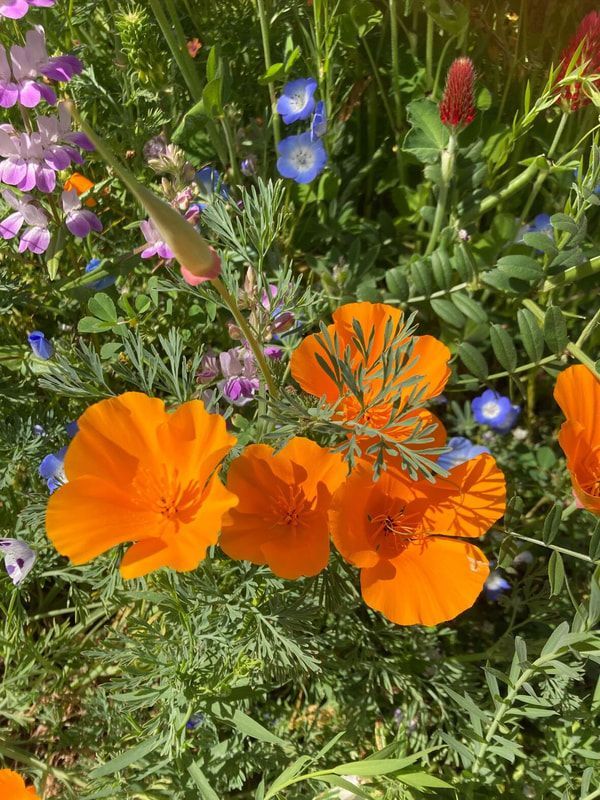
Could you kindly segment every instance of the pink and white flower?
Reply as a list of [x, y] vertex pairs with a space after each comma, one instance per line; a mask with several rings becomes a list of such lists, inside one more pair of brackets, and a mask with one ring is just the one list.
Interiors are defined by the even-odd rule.
[[0, 17], [12, 19], [21, 19], [26, 15], [30, 7], [53, 7], [55, 0], [0, 0]]
[[148, 245], [141, 253], [141, 257], [145, 259], [150, 258], [156, 255], [166, 260], [174, 259], [174, 254], [165, 242], [162, 240], [159, 232], [150, 219], [140, 222], [140, 229]]
[[77, 191], [73, 189], [69, 191], [63, 191], [61, 196], [63, 208], [66, 215], [65, 223], [69, 231], [75, 236], [80, 238], [84, 238], [93, 231], [98, 232], [102, 231], [102, 224], [98, 217], [90, 210], [82, 207]]
[[48, 230], [48, 218], [40, 207], [32, 203], [32, 198], [28, 195], [17, 196], [9, 190], [4, 190], [1, 195], [8, 206], [14, 209], [14, 213], [10, 214], [7, 218], [0, 222], [0, 236], [6, 240], [12, 239], [18, 235], [24, 224], [27, 226], [20, 240], [18, 251], [21, 253], [27, 250], [38, 255], [46, 251], [50, 242], [50, 234]]

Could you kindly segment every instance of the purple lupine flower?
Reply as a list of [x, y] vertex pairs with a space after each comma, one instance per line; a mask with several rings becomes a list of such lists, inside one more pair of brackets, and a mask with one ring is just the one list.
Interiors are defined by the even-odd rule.
[[285, 310], [283, 304], [277, 301], [278, 287], [273, 284], [268, 284], [268, 290], [263, 290], [261, 297], [261, 303], [263, 307], [271, 313], [271, 322], [270, 326], [271, 330], [274, 334], [284, 333], [292, 328], [296, 321], [295, 315], [291, 311]]
[[0, 17], [15, 19], [21, 19], [26, 15], [30, 7], [34, 6], [41, 7], [50, 7], [54, 5], [55, 0], [0, 0]]
[[196, 374], [197, 381], [201, 383], [208, 383], [215, 379], [220, 373], [220, 364], [218, 355], [214, 350], [210, 349], [202, 356], [200, 367]]
[[484, 592], [488, 600], [493, 602], [497, 601], [504, 592], [510, 590], [511, 586], [509, 582], [505, 579], [499, 570], [493, 570], [484, 583]]
[[50, 241], [50, 234], [48, 230], [48, 219], [43, 210], [31, 202], [32, 198], [28, 195], [17, 196], [9, 190], [4, 190], [2, 194], [4, 201], [15, 211], [0, 223], [0, 236], [7, 240], [13, 238], [19, 234], [24, 223], [28, 225], [20, 240], [18, 251], [23, 252], [29, 250], [35, 254], [41, 254], [48, 248]]
[[80, 198], [75, 189], [68, 191], [63, 191], [61, 197], [64, 212], [66, 213], [65, 222], [68, 229], [73, 235], [79, 238], [84, 238], [93, 231], [100, 233], [103, 228], [102, 224], [98, 217], [91, 211], [87, 208], [82, 208]]
[[219, 362], [224, 379], [218, 385], [225, 398], [234, 405], [244, 406], [251, 401], [260, 388], [260, 384], [257, 374], [257, 367], [252, 353], [244, 347], [236, 347], [224, 352], [219, 355]]
[[462, 437], [451, 437], [446, 444], [452, 449], [448, 452], [440, 455], [437, 462], [439, 466], [446, 470], [450, 470], [454, 467], [459, 465], [481, 454], [490, 453], [488, 448], [478, 445], [473, 444], [468, 438]]
[[317, 88], [317, 81], [312, 78], [305, 79], [301, 78], [287, 83], [283, 87], [281, 96], [277, 100], [276, 110], [282, 117], [285, 124], [287, 125], [297, 121], [307, 119], [313, 111], [315, 107], [314, 94]]
[[192, 731], [201, 725], [202, 725], [205, 719], [205, 715], [201, 713], [193, 713], [190, 717], [186, 723], [186, 729]]
[[266, 345], [263, 350], [265, 356], [269, 358], [275, 360], [280, 360], [283, 356], [283, 348], [279, 346], [275, 345]]
[[28, 334], [28, 342], [34, 355], [43, 360], [47, 360], [51, 358], [54, 352], [54, 348], [51, 341], [47, 339], [44, 333], [36, 330]]
[[303, 184], [309, 183], [316, 178], [324, 168], [328, 158], [321, 139], [313, 140], [309, 131], [298, 135], [290, 136], [280, 141], [277, 147], [279, 156], [277, 163], [277, 169], [283, 177], [292, 179], [298, 183]]
[[55, 92], [38, 78], [45, 78], [60, 82], [67, 82], [75, 75], [81, 72], [82, 64], [76, 57], [68, 55], [49, 57], [46, 48], [44, 28], [37, 26], [28, 31], [26, 35], [26, 43], [24, 47], [17, 45], [12, 46], [10, 51], [13, 77], [16, 81], [18, 92], [18, 102], [25, 107], [32, 108], [37, 106], [42, 99], [52, 105], [56, 104], [57, 100]]
[[49, 492], [52, 493], [61, 486], [68, 482], [64, 469], [64, 461], [67, 450], [67, 447], [63, 447], [58, 452], [49, 454], [42, 459], [38, 469], [39, 474], [46, 482]]
[[480, 396], [473, 399], [471, 403], [474, 418], [478, 423], [487, 425], [493, 429], [503, 433], [510, 431], [515, 424], [520, 412], [520, 407], [511, 403], [509, 398], [501, 395], [492, 390], [486, 390]]
[[151, 219], [140, 222], [140, 229], [148, 245], [141, 251], [141, 257], [145, 259], [157, 255], [166, 260], [174, 258], [174, 254], [165, 242], [161, 239], [160, 234]]
[[0, 46], [0, 107], [5, 108], [11, 108], [17, 103], [19, 93], [18, 86], [12, 80], [12, 73], [4, 47]]
[[11, 580], [15, 586], [19, 585], [25, 578], [30, 571], [34, 564], [36, 559], [36, 554], [24, 540], [9, 538], [2, 538], [0, 541], [0, 555], [4, 555], [4, 561], [6, 570]]

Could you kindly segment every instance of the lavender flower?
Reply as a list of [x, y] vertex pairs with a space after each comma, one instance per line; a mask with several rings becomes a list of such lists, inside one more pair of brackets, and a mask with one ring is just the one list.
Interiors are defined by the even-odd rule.
[[196, 379], [201, 383], [208, 383], [215, 379], [220, 373], [220, 366], [218, 354], [214, 350], [210, 349], [202, 357], [200, 368], [196, 374]]
[[93, 212], [86, 208], [82, 208], [80, 200], [76, 190], [63, 191], [61, 197], [64, 212], [66, 213], [65, 222], [68, 229], [73, 235], [79, 238], [84, 238], [92, 231], [101, 232], [103, 228], [102, 224], [98, 218]]
[[50, 340], [48, 340], [43, 332], [35, 330], [28, 334], [28, 342], [34, 355], [43, 360], [47, 360], [52, 357], [54, 350], [53, 346]]
[[257, 374], [257, 367], [252, 353], [243, 347], [236, 347], [224, 352], [219, 355], [219, 362], [224, 379], [218, 385], [225, 398], [234, 405], [242, 406], [252, 401], [260, 387], [260, 383]]
[[35, 563], [36, 555], [26, 542], [18, 539], [10, 538], [0, 539], [0, 552], [4, 557], [5, 568], [13, 584], [17, 586], [23, 581]]
[[141, 257], [145, 259], [150, 258], [156, 255], [166, 260], [174, 258], [174, 254], [165, 242], [161, 238], [159, 232], [150, 219], [140, 222], [140, 229], [148, 245], [141, 253]]
[[54, 5], [55, 0], [0, 0], [0, 17], [12, 19], [20, 19], [26, 15], [30, 7], [36, 6], [39, 7], [50, 7]]
[[35, 254], [41, 254], [48, 248], [50, 241], [50, 234], [48, 230], [48, 218], [42, 209], [32, 203], [32, 198], [28, 195], [17, 196], [9, 190], [4, 190], [2, 194], [4, 201], [16, 211], [0, 222], [0, 236], [6, 240], [16, 237], [25, 223], [27, 226], [20, 240], [18, 251], [22, 253], [27, 250]]

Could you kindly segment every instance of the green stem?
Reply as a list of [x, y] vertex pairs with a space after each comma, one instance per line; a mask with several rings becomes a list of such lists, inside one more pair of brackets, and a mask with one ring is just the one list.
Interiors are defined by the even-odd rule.
[[364, 37], [363, 42], [371, 67], [374, 76], [377, 84], [379, 94], [379, 98], [382, 102], [390, 123], [391, 127], [394, 132], [396, 131], [396, 122], [387, 98], [387, 94], [383, 86], [377, 65], [367, 41]]
[[[506, 377], [515, 374], [529, 371], [540, 366], [541, 365], [553, 362], [557, 360], [557, 356], [556, 355], [545, 357], [536, 362], [531, 362], [516, 368], [510, 372], [504, 371], [486, 376], [488, 381]], [[466, 384], [473, 383], [474, 379], [469, 379], [459, 378], [457, 383]]]
[[[535, 200], [550, 172], [547, 168], [539, 173], [521, 214], [521, 219], [525, 221]], [[569, 112], [563, 111], [552, 142], [546, 156], [547, 160], [551, 160], [557, 148], [564, 131], [567, 122], [569, 117]]]
[[229, 123], [226, 117], [221, 117], [221, 126], [223, 131], [229, 157], [231, 167], [235, 183], [239, 185], [242, 181], [238, 160], [236, 156], [232, 135]]
[[542, 294], [567, 285], [577, 280], [589, 277], [600, 271], [600, 256], [596, 256], [583, 264], [566, 269], [565, 271], [555, 276], [548, 278], [540, 288], [539, 293]]
[[[189, 54], [183, 33], [178, 25], [178, 20], [170, 22], [164, 10], [163, 0], [149, 0], [151, 7], [163, 34], [190, 92], [193, 99], [198, 103], [202, 97], [202, 84], [197, 74], [191, 67]], [[167, 5], [171, 5], [172, 0], [166, 0]]]
[[435, 215], [433, 225], [425, 255], [430, 255], [435, 249], [446, 218], [446, 210], [450, 187], [454, 171], [455, 159], [457, 144], [456, 135], [451, 132], [447, 148], [442, 152], [441, 161], [441, 178]]
[[262, 348], [251, 329], [247, 321], [239, 309], [235, 299], [219, 277], [210, 281], [219, 294], [224, 303], [230, 311], [248, 343], [262, 372], [269, 390], [271, 397], [276, 398], [280, 392], [275, 382]]
[[581, 347], [589, 337], [593, 333], [595, 328], [600, 324], [600, 310], [599, 308], [592, 318], [586, 325], [576, 343], [576, 347]]
[[426, 79], [428, 88], [431, 88], [433, 81], [433, 71], [432, 67], [433, 61], [433, 49], [434, 23], [432, 17], [428, 15], [427, 17], [426, 38]]
[[560, 553], [589, 563], [594, 565], [598, 563], [588, 556], [579, 552], [551, 544], [548, 544], [540, 540], [511, 531], [505, 531], [506, 534], [513, 537]]
[[[272, 65], [271, 56], [268, 21], [264, 1], [265, 0], [256, 0], [260, 24], [264, 60], [266, 71], [268, 71]], [[271, 122], [276, 149], [281, 137], [280, 130], [280, 121], [279, 116], [276, 110], [276, 95], [273, 83], [269, 83], [268, 86], [271, 105]]]
[[480, 204], [479, 208], [480, 214], [484, 214], [492, 209], [502, 201], [512, 196], [522, 188], [529, 183], [539, 170], [539, 168], [536, 163], [532, 163], [518, 176], [511, 181], [505, 188], [484, 198]]

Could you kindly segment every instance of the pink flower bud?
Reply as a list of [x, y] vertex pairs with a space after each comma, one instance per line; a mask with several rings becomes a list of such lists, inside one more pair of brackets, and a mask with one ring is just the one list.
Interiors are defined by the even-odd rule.
[[[556, 79], [560, 81], [565, 77], [571, 61], [575, 53], [583, 43], [580, 54], [571, 70], [586, 65], [585, 72], [590, 75], [600, 72], [600, 12], [592, 11], [582, 19], [576, 32], [561, 55], [561, 68]], [[591, 100], [582, 90], [581, 82], [576, 82], [561, 89], [560, 98], [572, 111], [589, 104]], [[596, 81], [595, 85], [600, 89], [600, 81]]]

